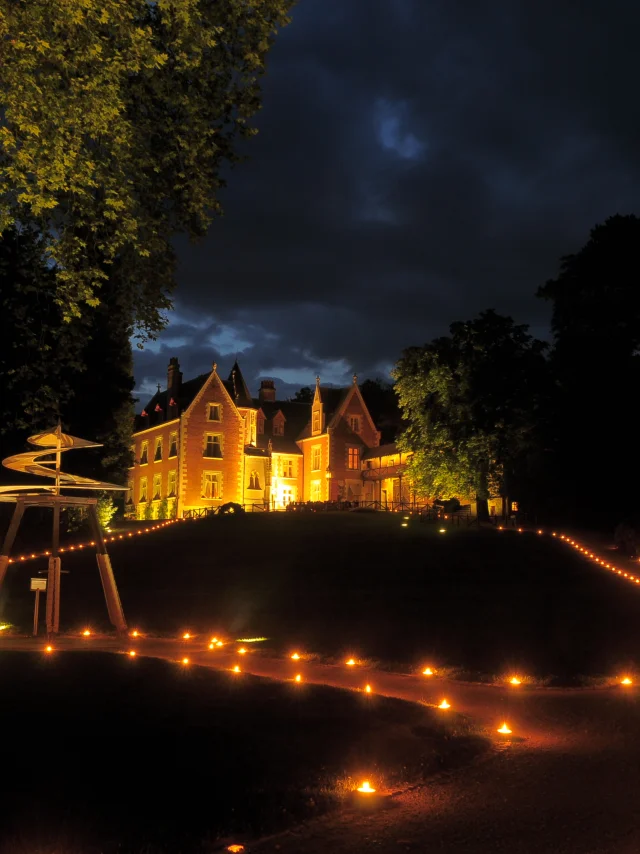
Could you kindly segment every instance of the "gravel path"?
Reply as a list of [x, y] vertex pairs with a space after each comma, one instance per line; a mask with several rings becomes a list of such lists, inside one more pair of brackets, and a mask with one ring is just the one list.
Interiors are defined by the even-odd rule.
[[[187, 656], [191, 663], [229, 670], [237, 663], [243, 672], [280, 680], [291, 680], [300, 672], [306, 682], [358, 690], [371, 683], [373, 703], [377, 694], [437, 704], [446, 696], [452, 710], [441, 714], [463, 713], [481, 726], [494, 741], [494, 748], [487, 756], [472, 765], [432, 779], [429, 784], [385, 799], [378, 810], [365, 812], [353, 806], [312, 821], [280, 835], [251, 844], [251, 851], [291, 854], [359, 854], [363, 852], [454, 852], [483, 854], [487, 852], [589, 854], [636, 854], [640, 849], [640, 812], [634, 803], [640, 786], [639, 698], [636, 687], [574, 690], [494, 687], [306, 662], [266, 658], [251, 652], [243, 656], [208, 650], [198, 641], [136, 640], [137, 654], [178, 661]], [[56, 649], [118, 649], [117, 643], [93, 639], [89, 642], [73, 639], [58, 639]], [[0, 649], [42, 649], [31, 639], [3, 638]], [[506, 719], [515, 736], [505, 741], [495, 730]]]

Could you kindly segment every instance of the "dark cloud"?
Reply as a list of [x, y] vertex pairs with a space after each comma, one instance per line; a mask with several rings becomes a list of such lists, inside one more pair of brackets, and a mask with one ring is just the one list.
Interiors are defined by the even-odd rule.
[[260, 375], [275, 375], [295, 386], [313, 381], [316, 371], [338, 383], [356, 368], [361, 376], [381, 374], [405, 348], [445, 332], [449, 323], [490, 306], [531, 324], [536, 334], [545, 335], [549, 308], [534, 298], [536, 287], [555, 273], [559, 256], [580, 248], [593, 224], [615, 213], [636, 212], [640, 178], [640, 119], [636, 107], [636, 40], [640, 8], [624, 0], [565, 0], [497, 0], [485, 4], [467, 0], [299, 0], [290, 26], [280, 34], [270, 57], [258, 134], [248, 145], [249, 160], [231, 171], [223, 200], [226, 216], [213, 224], [205, 242], [195, 247], [179, 241], [178, 310], [157, 346], [136, 356], [137, 379], [146, 386], [163, 375], [168, 356], [179, 354], [187, 375], [208, 368], [214, 359], [229, 364], [237, 352], [253, 386]]

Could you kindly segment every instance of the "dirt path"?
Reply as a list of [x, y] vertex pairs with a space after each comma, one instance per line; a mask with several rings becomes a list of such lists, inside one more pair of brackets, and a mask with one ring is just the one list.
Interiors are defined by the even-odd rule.
[[[186, 656], [191, 663], [230, 671], [237, 663], [242, 672], [231, 677], [241, 679], [243, 672], [279, 680], [292, 680], [300, 672], [305, 682], [350, 689], [372, 685], [371, 703], [377, 694], [437, 704], [445, 697], [451, 704], [450, 714], [457, 712], [471, 717], [494, 741], [494, 750], [484, 759], [471, 766], [433, 779], [428, 785], [390, 797], [378, 811], [366, 813], [353, 806], [251, 845], [252, 852], [278, 851], [282, 854], [358, 854], [362, 852], [436, 851], [481, 854], [488, 852], [568, 852], [572, 854], [636, 854], [640, 849], [640, 813], [634, 804], [640, 784], [640, 752], [638, 698], [636, 687], [589, 690], [533, 689], [485, 686], [309, 662], [265, 658], [250, 650], [245, 656], [210, 650], [196, 640], [182, 642], [145, 639], [132, 642], [139, 654], [180, 662]], [[116, 651], [119, 647], [114, 641], [59, 639], [55, 650], [102, 649]], [[2, 638], [0, 649], [42, 649], [44, 643], [30, 639]], [[505, 741], [495, 730], [506, 719], [517, 738]]]

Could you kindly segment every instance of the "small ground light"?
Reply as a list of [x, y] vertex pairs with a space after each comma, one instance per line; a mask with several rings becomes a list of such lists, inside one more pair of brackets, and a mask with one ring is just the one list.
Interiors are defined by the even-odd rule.
[[497, 730], [499, 734], [507, 735], [512, 734], [512, 731], [508, 726], [506, 722], [503, 722], [502, 726]]
[[621, 684], [627, 686], [633, 684], [631, 679], [628, 677], [626, 677], [621, 680]]
[[430, 676], [434, 675], [434, 671], [429, 667], [427, 667], [421, 672], [426, 676]]
[[302, 677], [301, 674], [297, 674], [295, 677], [295, 681], [298, 683], [300, 683], [302, 681]]
[[183, 634], [183, 639], [187, 640], [191, 638], [191, 636], [189, 632], [187, 632]]
[[440, 532], [441, 534], [446, 532], [446, 529], [444, 528], [440, 528], [439, 530], [439, 534]]
[[240, 667], [237, 665], [236, 664], [233, 668], [233, 672], [238, 673], [240, 673]]
[[51, 645], [47, 645], [45, 648], [45, 652], [47, 653], [51, 653], [53, 652], [53, 648]]
[[84, 637], [88, 637], [91, 635], [91, 631], [89, 629], [85, 629], [82, 634], [83, 634]]
[[372, 690], [371, 685], [367, 684], [364, 689], [366, 693], [371, 693]]
[[210, 643], [209, 645], [209, 649], [214, 649], [215, 646], [214, 643]]
[[371, 787], [369, 781], [363, 781], [362, 786], [358, 787], [357, 791], [364, 794], [373, 794], [377, 791]]
[[186, 666], [187, 665], [189, 664], [189, 658], [186, 658], [186, 657], [182, 659], [182, 664]]
[[295, 652], [291, 655], [291, 659], [294, 660], [298, 660], [300, 659], [300, 655], [296, 652]]
[[134, 630], [131, 634], [134, 638], [139, 636], [139, 634], [138, 630]]
[[218, 648], [223, 646], [223, 643], [221, 641], [217, 641], [216, 643], [216, 647], [218, 647]]
[[408, 527], [408, 523], [406, 522], [402, 522], [401, 525], [403, 527]]
[[243, 655], [246, 654], [246, 649], [243, 647], [242, 647], [238, 649], [238, 653]]
[[438, 707], [440, 709], [448, 709], [451, 707], [447, 700], [443, 699], [441, 703]]
[[346, 661], [346, 665], [349, 666], [355, 666], [356, 663], [354, 659], [352, 658], [350, 658], [350, 659]]
[[521, 684], [521, 680], [516, 676], [513, 676], [509, 681], [511, 685], [517, 686]]
[[246, 848], [242, 845], [238, 844], [233, 844], [229, 846], [228, 846], [226, 850], [230, 852], [233, 852], [233, 854], [240, 854], [240, 852], [244, 852]]
[[135, 657], [136, 655], [136, 651], [134, 650], [130, 650], [128, 654], [131, 657]]

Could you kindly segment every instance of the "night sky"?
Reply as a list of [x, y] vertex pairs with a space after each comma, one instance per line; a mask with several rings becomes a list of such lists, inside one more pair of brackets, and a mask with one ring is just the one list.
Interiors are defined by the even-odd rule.
[[321, 376], [323, 383], [346, 383], [355, 369], [360, 378], [385, 376], [404, 347], [422, 343], [447, 331], [448, 325], [490, 307], [530, 324], [535, 335], [548, 336], [549, 307], [534, 297], [537, 286], [556, 274], [559, 256], [580, 249], [594, 224], [615, 213], [640, 213], [640, 113], [638, 107], [638, 41], [640, 4], [631, 0], [300, 0], [269, 56], [258, 135], [247, 144], [248, 161], [232, 169], [222, 199], [226, 214], [212, 224], [208, 237], [198, 247], [179, 240], [178, 288], [169, 326], [159, 340], [134, 357], [140, 405], [159, 380], [164, 388], [168, 358], [177, 354], [186, 379], [209, 369], [215, 359], [226, 376], [236, 355], [254, 393], [261, 377], [275, 377], [281, 398]]

